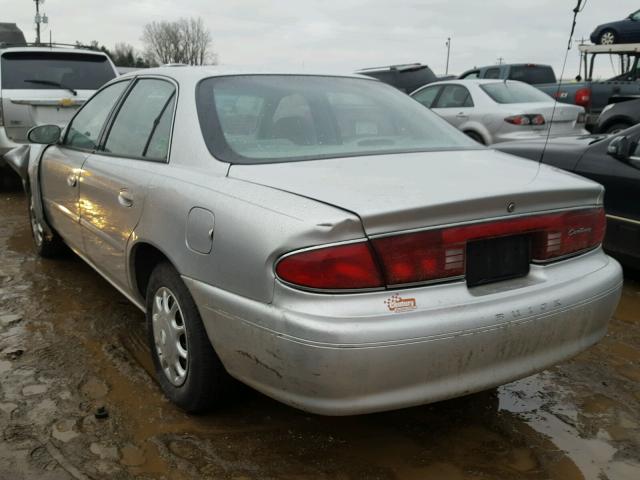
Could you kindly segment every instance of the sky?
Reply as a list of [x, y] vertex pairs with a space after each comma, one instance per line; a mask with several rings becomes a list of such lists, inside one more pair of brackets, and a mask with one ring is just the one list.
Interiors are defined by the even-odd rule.
[[[565, 53], [576, 0], [179, 0], [46, 0], [41, 8], [49, 17], [49, 27], [43, 31], [43, 38], [48, 39], [50, 29], [54, 41], [64, 43], [97, 41], [109, 47], [118, 42], [127, 42], [142, 49], [141, 35], [144, 25], [155, 20], [173, 20], [182, 17], [201, 17], [212, 32], [215, 50], [222, 64], [238, 66], [281, 67], [305, 71], [349, 72], [366, 67], [417, 62], [426, 63], [438, 74], [445, 73], [447, 37], [452, 37], [449, 73], [457, 74], [474, 67], [495, 64], [501, 56], [506, 63], [542, 63], [552, 65], [559, 77]], [[638, 0], [588, 0], [585, 9], [579, 14], [575, 38], [588, 37], [596, 25], [625, 17], [640, 7]], [[17, 23], [31, 42], [35, 37], [33, 21], [35, 10], [34, 0], [0, 0], [1, 21]], [[565, 78], [572, 78], [578, 73], [579, 55], [574, 47], [569, 54]], [[612, 76], [612, 65], [603, 61], [598, 70], [603, 77]]]

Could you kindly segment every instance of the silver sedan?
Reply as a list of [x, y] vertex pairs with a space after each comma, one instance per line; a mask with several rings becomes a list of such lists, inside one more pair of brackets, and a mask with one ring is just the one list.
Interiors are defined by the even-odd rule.
[[555, 136], [563, 136], [589, 134], [585, 129], [585, 112], [583, 107], [554, 102], [551, 97], [534, 87], [523, 82], [480, 79], [467, 79], [432, 83], [412, 93], [412, 97], [478, 142], [486, 145], [507, 141], [537, 138], [548, 135]]
[[400, 92], [373, 79], [351, 76], [251, 74], [221, 69], [180, 67], [138, 71], [111, 81], [85, 104], [62, 133], [57, 126], [38, 126], [29, 132], [34, 145], [11, 152], [10, 163], [22, 174], [30, 199], [31, 224], [38, 253], [49, 258], [68, 245], [147, 315], [149, 344], [161, 387], [169, 398], [188, 412], [202, 411], [223, 398], [232, 377], [294, 407], [321, 414], [347, 415], [419, 405], [490, 388], [533, 373], [573, 356], [601, 339], [621, 294], [621, 267], [601, 250], [605, 226], [602, 186], [543, 165], [485, 149]]

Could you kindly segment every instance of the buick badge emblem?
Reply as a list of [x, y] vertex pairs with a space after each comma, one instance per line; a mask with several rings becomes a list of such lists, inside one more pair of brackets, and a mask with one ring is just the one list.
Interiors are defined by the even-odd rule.
[[514, 212], [516, 206], [514, 202], [510, 202], [507, 206], [507, 211], [510, 213]]

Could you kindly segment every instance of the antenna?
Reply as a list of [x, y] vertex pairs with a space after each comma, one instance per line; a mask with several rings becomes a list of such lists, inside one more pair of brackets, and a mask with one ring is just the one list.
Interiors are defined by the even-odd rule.
[[[562, 80], [564, 76], [568, 55], [572, 45], [572, 41], [576, 26], [578, 13], [580, 13], [586, 6], [586, 0], [577, 0], [577, 4], [573, 11], [573, 19], [568, 42], [558, 86], [554, 95], [554, 102], [548, 131], [547, 132], [544, 146], [539, 159], [539, 164], [542, 163], [547, 148], [553, 125], [553, 120], [555, 113], [562, 84]], [[582, 5], [584, 1], [584, 6]]]

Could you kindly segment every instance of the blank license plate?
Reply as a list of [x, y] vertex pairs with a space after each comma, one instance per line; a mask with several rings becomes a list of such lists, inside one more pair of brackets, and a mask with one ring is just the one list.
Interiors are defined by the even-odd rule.
[[467, 249], [466, 281], [469, 287], [525, 276], [529, 273], [531, 252], [529, 235], [520, 235], [483, 240], [468, 242]]

